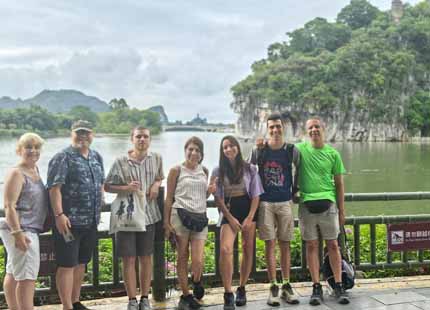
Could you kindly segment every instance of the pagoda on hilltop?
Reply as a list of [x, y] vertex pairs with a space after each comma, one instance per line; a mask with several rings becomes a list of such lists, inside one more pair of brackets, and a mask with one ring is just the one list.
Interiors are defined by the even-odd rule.
[[403, 4], [401, 0], [392, 0], [391, 9], [391, 14], [393, 19], [396, 24], [398, 24], [404, 13], [404, 9]]

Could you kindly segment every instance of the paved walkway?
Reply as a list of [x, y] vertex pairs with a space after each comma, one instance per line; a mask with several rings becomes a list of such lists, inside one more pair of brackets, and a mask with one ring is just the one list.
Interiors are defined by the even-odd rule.
[[[268, 294], [268, 284], [263, 284], [247, 285], [248, 304], [244, 307], [236, 308], [239, 310], [245, 310], [256, 309], [260, 310], [273, 309], [295, 309], [300, 310], [311, 309], [315, 310], [342, 309], [347, 310], [356, 309], [389, 310], [430, 310], [430, 276], [417, 276], [413, 277], [392, 278], [376, 279], [361, 279], [356, 281], [356, 287], [349, 291], [351, 303], [348, 305], [341, 305], [337, 304], [332, 296], [330, 296], [326, 285], [324, 289], [325, 296], [323, 305], [315, 307], [308, 304], [309, 298], [311, 291], [311, 283], [294, 283], [293, 286], [300, 298], [300, 305], [290, 305], [282, 303], [280, 307], [272, 308], [266, 304], [266, 298]], [[127, 298], [121, 297], [83, 302], [93, 310], [126, 310]], [[204, 309], [211, 310], [223, 310], [223, 292], [222, 288], [215, 288], [213, 289], [208, 289], [204, 301]], [[180, 293], [175, 291], [167, 301], [163, 303], [152, 303], [154, 310], [169, 309], [174, 309], [176, 308]], [[36, 309], [51, 310], [58, 310], [62, 308], [58, 305], [52, 305], [50, 306], [36, 307]]]

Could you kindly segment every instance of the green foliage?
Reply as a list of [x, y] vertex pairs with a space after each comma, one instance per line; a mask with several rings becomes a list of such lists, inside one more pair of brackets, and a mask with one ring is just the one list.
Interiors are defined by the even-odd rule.
[[424, 136], [430, 136], [430, 93], [426, 92], [420, 91], [415, 96], [410, 99], [410, 103], [406, 112], [408, 127], [413, 133], [418, 133]]
[[334, 51], [345, 44], [350, 40], [351, 34], [350, 28], [342, 24], [334, 23], [329, 23], [325, 18], [315, 18], [315, 19], [305, 24], [305, 27], [286, 34], [290, 37], [290, 44], [289, 46], [293, 52], [311, 52], [318, 49], [325, 49], [330, 51]]
[[129, 107], [125, 99], [121, 98], [119, 99], [113, 98], [108, 104], [111, 108], [111, 109], [115, 110], [128, 109]]
[[272, 109], [287, 110], [293, 117], [316, 111], [323, 116], [332, 116], [334, 110], [343, 113], [339, 116], [346, 119], [355, 113], [361, 113], [367, 122], [373, 123], [398, 124], [412, 133], [419, 133], [424, 136], [430, 135], [428, 121], [428, 100], [421, 94], [430, 92], [430, 5], [425, 1], [415, 6], [406, 6], [404, 16], [398, 25], [393, 23], [389, 13], [383, 13], [364, 0], [354, 0], [339, 13], [337, 23], [332, 23], [322, 18], [315, 18], [303, 27], [288, 33], [289, 38], [288, 42], [274, 42], [268, 48], [267, 58], [254, 62], [251, 67], [252, 73], [231, 88], [234, 98], [231, 106], [237, 112], [252, 111], [264, 102]]
[[94, 112], [88, 107], [77, 105], [79, 106], [75, 106], [66, 114], [73, 120], [71, 121], [84, 120], [91, 122], [89, 123], [96, 124], [98, 120], [98, 118], [97, 113]]
[[161, 130], [160, 114], [149, 110], [129, 109], [124, 99], [120, 99], [117, 108], [109, 112], [94, 113], [90, 108], [83, 106], [74, 106], [68, 113], [60, 114], [49, 113], [46, 109], [36, 106], [32, 106], [28, 108], [19, 108], [12, 110], [4, 110], [0, 109], [0, 136], [18, 136], [28, 131], [32, 131], [45, 134], [51, 134], [62, 133], [69, 130], [73, 122], [80, 119], [89, 121], [96, 125], [97, 132], [110, 133], [129, 133], [131, 129], [137, 125], [141, 125], [150, 129], [152, 134], [158, 134]]
[[343, 8], [337, 17], [337, 22], [343, 23], [347, 25], [354, 30], [360, 28], [369, 26], [374, 19], [376, 18], [379, 13], [379, 11], [375, 6], [371, 5], [368, 1], [364, 0], [351, 0], [350, 4]]
[[161, 124], [160, 117], [158, 113], [147, 110], [129, 109], [116, 109], [110, 112], [103, 112], [98, 115], [100, 119], [98, 124], [96, 130], [100, 132], [111, 133], [115, 133], [128, 134], [133, 127], [140, 125], [150, 128], [152, 134], [158, 134], [161, 130]]

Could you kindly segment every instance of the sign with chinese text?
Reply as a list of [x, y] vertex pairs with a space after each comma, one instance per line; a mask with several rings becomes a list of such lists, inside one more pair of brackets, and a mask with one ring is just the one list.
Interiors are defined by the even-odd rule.
[[49, 276], [55, 274], [56, 270], [55, 256], [54, 252], [54, 248], [52, 239], [47, 238], [43, 238], [46, 236], [40, 236], [40, 263], [39, 276]]
[[417, 223], [410, 223], [388, 224], [387, 227], [387, 242], [389, 251], [403, 251], [425, 249], [430, 249], [430, 222], [421, 222]]

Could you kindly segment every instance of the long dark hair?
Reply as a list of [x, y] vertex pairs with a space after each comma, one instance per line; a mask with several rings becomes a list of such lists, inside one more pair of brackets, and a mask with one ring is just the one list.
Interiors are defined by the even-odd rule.
[[[226, 135], [228, 136], [223, 137], [220, 144], [219, 172], [219, 178], [220, 182], [225, 183], [223, 182], [226, 175], [230, 183], [231, 184], [238, 184], [242, 181], [244, 173], [244, 169], [250, 165], [244, 161], [242, 155], [240, 145], [237, 139], [230, 135]], [[227, 139], [230, 143], [238, 148], [238, 153], [234, 161], [234, 166], [231, 165], [230, 160], [224, 155], [223, 146], [223, 142]]]

